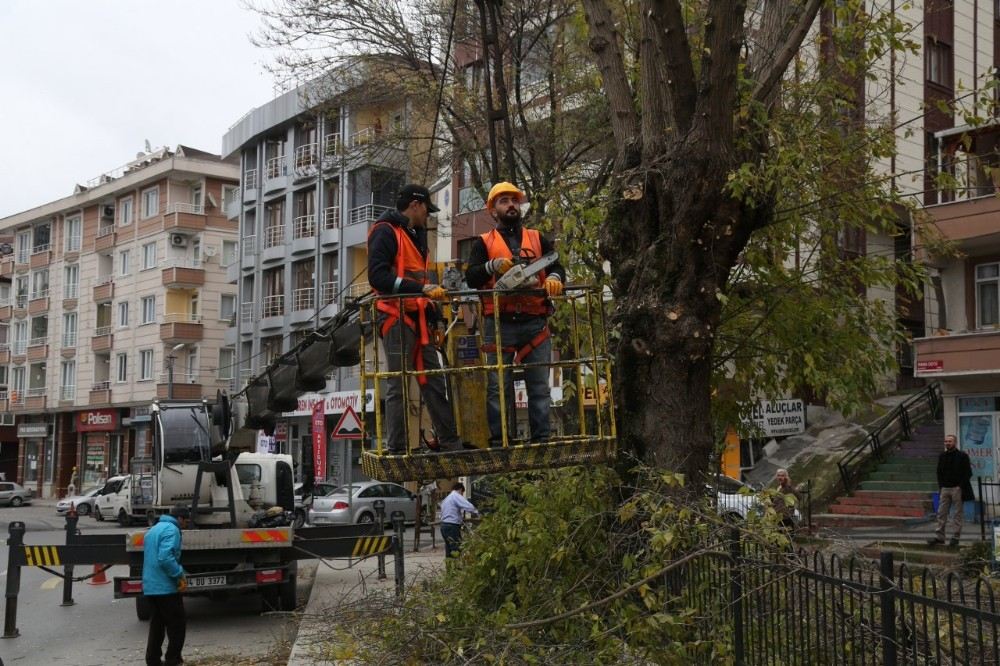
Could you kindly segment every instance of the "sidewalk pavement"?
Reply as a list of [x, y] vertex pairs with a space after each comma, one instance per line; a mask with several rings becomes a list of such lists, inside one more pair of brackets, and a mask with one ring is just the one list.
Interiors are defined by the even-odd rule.
[[[815, 536], [822, 538], [872, 542], [883, 541], [923, 543], [934, 537], [936, 528], [936, 517], [916, 518], [907, 522], [902, 526], [846, 527], [825, 527], [818, 530]], [[963, 546], [972, 544], [981, 540], [981, 528], [978, 521], [964, 521], [960, 542]], [[986, 540], [992, 542], [992, 528], [987, 525]], [[951, 539], [950, 529], [946, 538]]]
[[[312, 587], [287, 664], [291, 666], [330, 666], [335, 663], [324, 659], [319, 656], [323, 641], [328, 640], [332, 634], [330, 627], [335, 625], [338, 609], [343, 603], [355, 601], [373, 593], [392, 594], [395, 586], [393, 557], [389, 554], [385, 560], [386, 579], [378, 580], [376, 556], [362, 560], [333, 560], [319, 561]], [[444, 548], [441, 542], [434, 549], [425, 544], [419, 552], [413, 552], [412, 529], [407, 531], [408, 538], [404, 539], [404, 581], [406, 589], [412, 589], [415, 582], [423, 578], [436, 576], [444, 567]]]

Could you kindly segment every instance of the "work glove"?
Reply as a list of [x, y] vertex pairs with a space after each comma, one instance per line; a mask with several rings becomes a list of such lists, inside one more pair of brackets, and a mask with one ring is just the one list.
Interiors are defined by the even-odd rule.
[[487, 272], [492, 275], [503, 275], [513, 267], [513, 263], [511, 259], [505, 258], [495, 258], [487, 262], [486, 265]]
[[563, 284], [558, 278], [550, 277], [544, 281], [544, 289], [549, 297], [553, 297], [560, 296], [563, 292]]
[[178, 579], [177, 588], [178, 593], [183, 592], [187, 587], [187, 582], [186, 577], [182, 577]]
[[428, 284], [423, 286], [423, 294], [427, 297], [434, 300], [447, 300], [448, 296], [447, 291], [439, 285], [435, 284]]

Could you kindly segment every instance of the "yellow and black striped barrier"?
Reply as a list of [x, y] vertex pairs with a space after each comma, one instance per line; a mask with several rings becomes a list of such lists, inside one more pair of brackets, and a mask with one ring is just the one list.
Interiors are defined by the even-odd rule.
[[25, 562], [24, 566], [32, 567], [45, 566], [61, 566], [60, 547], [56, 546], [23, 546]]
[[363, 537], [357, 538], [351, 557], [364, 557], [376, 555], [388, 552], [391, 548], [391, 536], [387, 535], [383, 536]]

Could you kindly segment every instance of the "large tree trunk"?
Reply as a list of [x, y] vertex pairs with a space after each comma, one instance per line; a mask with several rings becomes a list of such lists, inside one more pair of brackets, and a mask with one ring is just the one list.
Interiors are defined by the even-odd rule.
[[728, 274], [728, 255], [743, 211], [724, 194], [724, 176], [732, 169], [726, 158], [705, 149], [712, 144], [689, 137], [685, 143], [672, 145], [669, 159], [640, 171], [647, 174], [644, 181], [625, 188], [626, 196], [612, 209], [603, 244], [604, 253], [616, 268], [617, 317], [622, 329], [622, 343], [617, 356], [621, 448], [653, 466], [684, 472], [690, 479], [704, 474], [715, 445], [711, 414], [713, 342], [722, 311], [718, 293], [724, 289]]

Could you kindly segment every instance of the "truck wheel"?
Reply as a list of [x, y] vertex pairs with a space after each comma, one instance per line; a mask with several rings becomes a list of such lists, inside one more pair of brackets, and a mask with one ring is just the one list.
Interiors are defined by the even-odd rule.
[[122, 527], [126, 527], [130, 526], [131, 522], [130, 518], [128, 514], [124, 509], [120, 509], [117, 518], [118, 523]]
[[297, 593], [296, 589], [297, 579], [293, 574], [287, 582], [281, 584], [279, 588], [280, 603], [282, 611], [291, 612], [297, 608]]
[[306, 517], [304, 511], [299, 510], [295, 512], [295, 515], [293, 523], [293, 527], [296, 529], [300, 529], [305, 526]]
[[139, 596], [135, 598], [136, 604], [136, 612], [137, 618], [141, 621], [149, 621], [151, 617], [152, 611], [149, 601], [143, 596]]

